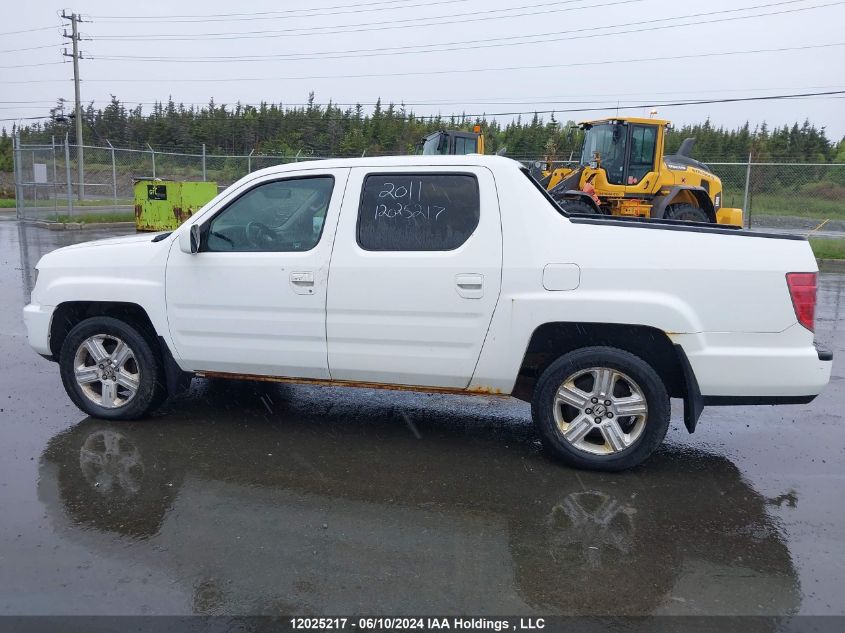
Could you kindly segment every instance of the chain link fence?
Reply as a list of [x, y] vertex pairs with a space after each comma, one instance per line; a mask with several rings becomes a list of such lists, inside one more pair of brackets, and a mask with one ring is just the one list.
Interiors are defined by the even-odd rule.
[[[23, 219], [59, 220], [82, 217], [89, 214], [112, 215], [117, 219], [130, 219], [133, 212], [133, 187], [136, 180], [153, 178], [187, 181], [214, 181], [221, 190], [248, 173], [274, 165], [330, 157], [298, 154], [294, 155], [220, 155], [201, 153], [190, 154], [160, 151], [148, 146], [146, 150], [89, 146], [77, 147], [64, 141], [41, 145], [23, 145], [15, 138], [14, 155], [14, 175], [17, 217]], [[723, 182], [723, 206], [743, 208], [746, 227], [811, 231], [823, 224], [826, 231], [845, 232], [845, 164], [738, 162], [716, 162], [708, 162], [708, 166]], [[526, 164], [534, 161], [527, 157], [518, 157]]]

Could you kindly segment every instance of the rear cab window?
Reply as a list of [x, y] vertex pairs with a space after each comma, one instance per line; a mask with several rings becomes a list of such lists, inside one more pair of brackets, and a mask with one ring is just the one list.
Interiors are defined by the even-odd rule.
[[478, 226], [480, 215], [480, 194], [476, 175], [465, 173], [422, 173], [373, 173], [366, 176], [362, 187], [357, 226], [357, 242], [362, 249], [373, 251], [447, 251], [456, 249], [466, 242]]

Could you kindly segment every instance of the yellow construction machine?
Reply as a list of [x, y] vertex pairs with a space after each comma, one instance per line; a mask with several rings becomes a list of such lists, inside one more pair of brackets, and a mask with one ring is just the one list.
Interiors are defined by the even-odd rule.
[[480, 125], [475, 125], [472, 132], [440, 130], [429, 134], [420, 141], [417, 147], [417, 153], [427, 155], [446, 155], [485, 154], [485, 142]]
[[[578, 165], [554, 168], [547, 162], [537, 162], [531, 172], [561, 207], [570, 213], [589, 213], [619, 216], [658, 218], [736, 225], [742, 226], [742, 209], [722, 207], [723, 192], [721, 180], [704, 164], [689, 157], [695, 139], [686, 139], [675, 154], [664, 155], [665, 133], [670, 121], [630, 117], [614, 117], [584, 122], [579, 125], [584, 132], [584, 141]], [[420, 143], [422, 154], [453, 154], [484, 153], [484, 138], [479, 125], [472, 132], [442, 131], [431, 134]]]

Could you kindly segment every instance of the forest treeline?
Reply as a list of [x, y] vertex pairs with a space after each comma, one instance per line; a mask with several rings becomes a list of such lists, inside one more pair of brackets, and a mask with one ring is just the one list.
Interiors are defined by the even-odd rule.
[[[209, 154], [268, 154], [332, 156], [349, 156], [412, 153], [422, 136], [439, 129], [471, 129], [475, 123], [483, 126], [489, 152], [505, 148], [506, 155], [521, 159], [547, 157], [566, 160], [580, 148], [581, 133], [570, 122], [537, 115], [515, 119], [503, 125], [494, 119], [461, 117], [420, 118], [401, 104], [377, 104], [366, 112], [362, 105], [342, 108], [336, 105], [316, 103], [312, 92], [306, 105], [291, 107], [267, 102], [257, 106], [216, 104], [213, 100], [203, 107], [187, 106], [170, 100], [157, 103], [146, 113], [140, 105], [129, 109], [115, 95], [104, 109], [89, 104], [83, 111], [83, 135], [86, 145], [106, 145], [106, 139], [117, 147], [146, 149], [148, 143], [161, 151], [197, 153], [204, 143]], [[674, 151], [685, 137], [697, 138], [693, 156], [705, 161], [745, 161], [751, 152], [755, 161], [845, 162], [845, 139], [837, 142], [827, 138], [824, 128], [806, 122], [771, 129], [763, 122], [730, 130], [707, 121], [670, 130], [667, 151]], [[50, 142], [52, 136], [61, 141], [67, 132], [71, 143], [75, 143], [75, 127], [71, 119], [61, 114], [68, 107], [61, 104], [52, 111], [55, 118], [19, 128], [22, 143]], [[0, 171], [11, 171], [11, 140], [5, 128], [0, 135]]]

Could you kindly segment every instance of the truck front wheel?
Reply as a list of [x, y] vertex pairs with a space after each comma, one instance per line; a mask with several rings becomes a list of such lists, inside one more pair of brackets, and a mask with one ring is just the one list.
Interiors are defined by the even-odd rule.
[[710, 223], [710, 219], [704, 210], [690, 204], [673, 204], [668, 207], [664, 214], [664, 218], [670, 219], [706, 223]]
[[569, 465], [579, 468], [608, 471], [623, 470], [638, 465], [648, 457], [664, 439], [670, 420], [669, 398], [664, 384], [653, 368], [641, 358], [621, 349], [603, 346], [579, 349], [561, 356], [544, 371], [537, 384], [532, 401], [532, 415], [546, 449]]
[[161, 359], [144, 335], [133, 325], [111, 317], [95, 316], [80, 322], [68, 334], [62, 345], [59, 361], [62, 380], [66, 391], [71, 399], [82, 411], [96, 418], [112, 420], [134, 419], [143, 416], [163, 402], [167, 395]]

